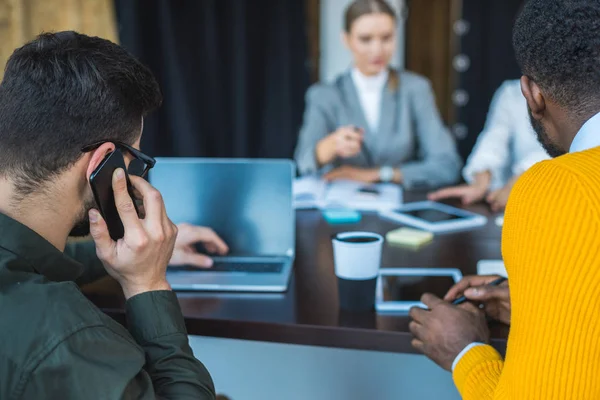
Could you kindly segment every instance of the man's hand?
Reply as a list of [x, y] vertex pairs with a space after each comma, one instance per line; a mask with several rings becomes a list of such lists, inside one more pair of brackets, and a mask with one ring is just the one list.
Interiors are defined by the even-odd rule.
[[202, 243], [208, 252], [212, 254], [223, 255], [227, 254], [229, 249], [226, 244], [212, 229], [188, 224], [178, 224], [178, 233], [172, 258], [169, 264], [174, 266], [189, 265], [201, 268], [209, 268], [213, 265], [213, 261], [209, 256], [198, 253], [195, 248], [195, 243]]
[[511, 309], [509, 286], [507, 281], [498, 286], [485, 286], [500, 277], [496, 275], [491, 276], [469, 276], [464, 278], [449, 290], [449, 291], [443, 299], [450, 302], [463, 295], [468, 299], [474, 302], [483, 304], [486, 314], [491, 318], [507, 325], [510, 325]]
[[143, 179], [135, 176], [130, 177], [132, 184], [142, 197], [146, 214], [144, 219], [139, 218], [127, 189], [125, 174], [122, 169], [117, 169], [113, 175], [113, 187], [117, 209], [125, 230], [125, 236], [117, 241], [113, 241], [109, 234], [106, 223], [98, 211], [93, 209], [89, 211], [91, 233], [96, 245], [97, 255], [104, 265], [107, 272], [119, 282], [127, 299], [140, 293], [158, 290], [171, 290], [166, 280], [166, 270], [168, 262], [172, 254], [177, 234], [177, 227], [168, 219], [162, 197], [159, 192]]
[[470, 303], [460, 307], [453, 306], [431, 294], [424, 294], [420, 300], [428, 307], [428, 311], [418, 307], [411, 308], [409, 316], [413, 319], [408, 326], [414, 337], [411, 345], [424, 354], [446, 370], [450, 371], [455, 359], [465, 347], [474, 342], [488, 343], [489, 339], [489, 331], [484, 314]]
[[344, 180], [350, 180], [365, 183], [375, 183], [379, 181], [379, 169], [364, 169], [350, 166], [346, 166], [342, 166], [335, 169], [326, 174], [323, 178], [327, 181]]

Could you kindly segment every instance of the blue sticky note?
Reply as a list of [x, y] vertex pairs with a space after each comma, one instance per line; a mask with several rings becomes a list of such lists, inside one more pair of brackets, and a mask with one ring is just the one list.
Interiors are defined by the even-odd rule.
[[362, 217], [360, 213], [354, 210], [338, 209], [333, 210], [324, 210], [322, 213], [325, 220], [330, 224], [349, 224], [361, 222], [360, 221]]

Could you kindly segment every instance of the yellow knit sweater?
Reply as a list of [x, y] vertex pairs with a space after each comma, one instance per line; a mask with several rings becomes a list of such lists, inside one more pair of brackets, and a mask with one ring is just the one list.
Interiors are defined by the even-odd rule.
[[511, 325], [505, 361], [491, 346], [478, 346], [472, 349], [460, 360], [453, 373], [455, 383], [464, 400], [508, 399], [513, 400], [596, 400], [600, 399], [600, 147], [582, 152], [570, 154], [538, 164], [523, 175], [513, 189], [505, 215], [502, 250], [509, 278], [512, 309]]

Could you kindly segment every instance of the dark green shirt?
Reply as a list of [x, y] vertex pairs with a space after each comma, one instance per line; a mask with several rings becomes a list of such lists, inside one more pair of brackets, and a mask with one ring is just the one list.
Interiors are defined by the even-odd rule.
[[208, 371], [194, 356], [190, 347], [181, 311], [175, 293], [168, 291], [147, 292], [130, 298], [126, 305], [128, 330], [108, 317], [83, 296], [76, 282], [84, 283], [102, 275], [103, 271], [92, 247], [85, 243], [70, 245], [64, 254], [27, 227], [0, 213], [0, 400], [29, 399], [211, 399], [215, 398], [214, 386]]

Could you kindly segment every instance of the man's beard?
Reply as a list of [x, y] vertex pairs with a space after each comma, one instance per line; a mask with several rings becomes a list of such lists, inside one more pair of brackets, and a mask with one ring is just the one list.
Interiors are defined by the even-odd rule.
[[92, 208], [96, 208], [96, 202], [92, 199], [88, 199], [85, 203], [76, 220], [76, 222], [69, 235], [69, 236], [74, 237], [84, 237], [90, 235], [90, 229], [89, 212]]
[[537, 138], [539, 142], [543, 147], [550, 157], [555, 158], [563, 155], [567, 153], [567, 152], [554, 143], [552, 141], [543, 126], [541, 122], [533, 117], [531, 110], [529, 110], [529, 115], [532, 127], [536, 133]]

